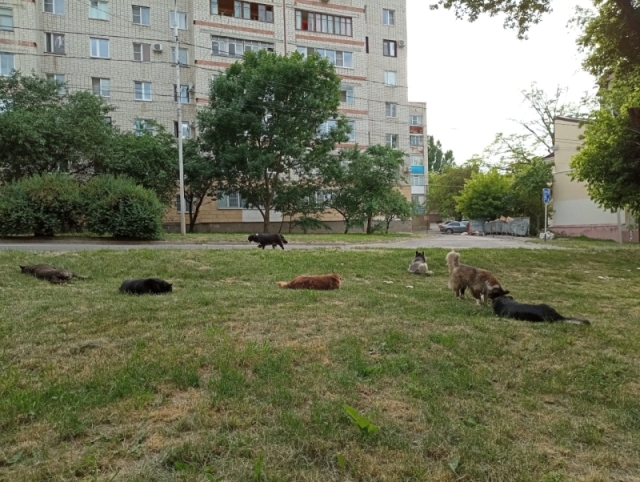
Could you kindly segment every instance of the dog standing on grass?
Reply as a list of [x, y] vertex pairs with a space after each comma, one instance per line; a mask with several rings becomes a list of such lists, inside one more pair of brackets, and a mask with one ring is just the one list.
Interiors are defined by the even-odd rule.
[[284, 251], [284, 244], [288, 244], [288, 241], [281, 234], [275, 233], [274, 234], [264, 233], [260, 234], [256, 233], [249, 236], [248, 239], [249, 242], [254, 242], [258, 243], [258, 247], [264, 249], [266, 245], [271, 245], [274, 250], [278, 244]]
[[305, 275], [299, 276], [288, 282], [281, 281], [276, 283], [280, 287], [291, 289], [329, 290], [339, 289], [341, 284], [341, 278], [338, 274], [332, 273], [333, 274], [321, 275]]
[[509, 291], [504, 290], [495, 276], [489, 271], [462, 264], [459, 261], [461, 255], [453, 250], [445, 256], [449, 272], [449, 280], [448, 287], [455, 292], [457, 298], [463, 298], [467, 288], [469, 289], [476, 300], [477, 304], [486, 303], [490, 300], [509, 294]]
[[428, 271], [427, 260], [425, 256], [425, 252], [420, 252], [416, 251], [415, 256], [412, 261], [408, 269], [409, 272], [420, 275], [423, 274], [429, 276], [433, 275], [433, 271]]

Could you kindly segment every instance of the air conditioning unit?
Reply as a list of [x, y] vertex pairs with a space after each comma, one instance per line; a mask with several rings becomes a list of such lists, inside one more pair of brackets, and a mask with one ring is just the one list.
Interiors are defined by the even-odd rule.
[[398, 42], [398, 46], [399, 48], [403, 48], [405, 45], [405, 41], [403, 40], [399, 40]]
[[189, 124], [191, 128], [195, 128], [196, 126], [196, 122], [195, 120], [191, 120]]
[[156, 52], [162, 52], [163, 50], [163, 45], [159, 43], [155, 43], [157, 44], [153, 44], [153, 51]]
[[193, 82], [189, 82], [188, 85], [188, 89], [190, 92], [194, 92], [195, 86]]

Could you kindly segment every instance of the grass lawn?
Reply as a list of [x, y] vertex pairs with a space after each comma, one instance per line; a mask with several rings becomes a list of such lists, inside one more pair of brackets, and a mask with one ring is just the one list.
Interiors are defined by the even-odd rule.
[[[368, 235], [359, 233], [349, 234], [330, 233], [322, 234], [295, 234], [283, 233], [284, 237], [291, 243], [302, 244], [350, 244], [383, 243], [406, 240], [419, 236], [409, 233], [372, 234]], [[236, 243], [248, 243], [247, 238], [250, 233], [188, 233], [184, 236], [172, 233], [164, 235], [163, 240], [171, 242], [181, 242], [198, 244], [231, 242]]]
[[[534, 324], [497, 319], [470, 300], [460, 302], [446, 289], [445, 250], [428, 250], [429, 266], [435, 277], [418, 277], [406, 271], [413, 252], [405, 250], [335, 251], [255, 251], [105, 251], [56, 254], [0, 251], [0, 480], [239, 481], [541, 481], [631, 481], [640, 478], [640, 259], [634, 250], [463, 250], [462, 262], [492, 269], [506, 287], [521, 301], [547, 301], [564, 314], [588, 318], [594, 325]], [[290, 291], [274, 285], [302, 273], [316, 274], [335, 271], [343, 276], [343, 289], [333, 292]], [[174, 283], [174, 293], [164, 296], [134, 297], [117, 293], [123, 278], [154, 275]], [[17, 265], [48, 262], [91, 278], [66, 285], [53, 285], [19, 273]], [[373, 434], [361, 433], [342, 406], [346, 403], [381, 429]]]

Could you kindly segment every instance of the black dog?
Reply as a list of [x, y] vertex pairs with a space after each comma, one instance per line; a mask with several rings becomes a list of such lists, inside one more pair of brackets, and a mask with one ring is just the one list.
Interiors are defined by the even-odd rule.
[[493, 310], [496, 315], [502, 317], [512, 318], [517, 320], [533, 322], [556, 322], [560, 321], [573, 324], [590, 325], [590, 321], [576, 318], [566, 318], [560, 314], [554, 309], [548, 305], [544, 304], [525, 304], [517, 302], [510, 296], [502, 296], [493, 300]]
[[256, 233], [249, 236], [248, 239], [249, 242], [254, 242], [258, 243], [258, 247], [264, 249], [266, 245], [271, 245], [274, 250], [278, 244], [284, 251], [284, 244], [288, 244], [288, 241], [280, 234], [270, 234], [264, 233], [260, 234]]
[[120, 287], [120, 292], [132, 294], [158, 294], [172, 292], [172, 284], [169, 283], [161, 279], [155, 278], [143, 279], [125, 280]]

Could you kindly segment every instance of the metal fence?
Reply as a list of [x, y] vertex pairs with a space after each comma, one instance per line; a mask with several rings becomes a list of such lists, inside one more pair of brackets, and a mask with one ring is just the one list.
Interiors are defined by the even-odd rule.
[[474, 231], [480, 235], [501, 235], [524, 236], [528, 236], [530, 231], [530, 218], [526, 217], [522, 217], [518, 218], [509, 218], [509, 221], [497, 220], [492, 221], [482, 220], [470, 220], [470, 231]]

